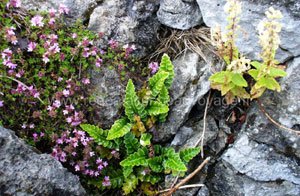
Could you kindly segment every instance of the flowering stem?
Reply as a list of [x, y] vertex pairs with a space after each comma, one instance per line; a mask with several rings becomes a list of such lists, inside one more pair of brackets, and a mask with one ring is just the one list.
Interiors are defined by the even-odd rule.
[[[27, 85], [20, 81], [14, 78], [8, 76], [4, 76], [0, 74], [0, 77], [6, 78], [16, 82], [22, 85], [26, 88], [27, 88], [28, 91], [29, 89], [29, 87]], [[38, 97], [37, 98], [42, 104], [46, 104]]]

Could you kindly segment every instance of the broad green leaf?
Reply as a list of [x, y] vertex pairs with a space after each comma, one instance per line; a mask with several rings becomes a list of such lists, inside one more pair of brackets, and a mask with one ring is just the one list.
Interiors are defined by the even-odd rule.
[[232, 77], [232, 82], [236, 85], [242, 87], [246, 87], [248, 86], [247, 82], [243, 77], [243, 75], [238, 73], [234, 73]]
[[140, 144], [143, 146], [147, 146], [151, 144], [151, 141], [150, 141], [152, 137], [152, 135], [148, 133], [142, 133], [140, 140]]
[[138, 140], [139, 139], [135, 138], [135, 136], [131, 133], [130, 132], [126, 134], [124, 138], [125, 148], [126, 146], [127, 152], [128, 155], [134, 152], [136, 152], [140, 145]]
[[232, 94], [237, 97], [242, 98], [250, 98], [249, 92], [248, 94], [247, 92], [244, 88], [237, 86], [235, 86], [235, 87], [231, 89]]
[[126, 195], [130, 193], [131, 192], [133, 192], [138, 184], [138, 179], [134, 174], [130, 174], [130, 176], [129, 177], [125, 179], [125, 183], [123, 185], [122, 189]]
[[258, 76], [260, 72], [260, 71], [256, 69], [252, 69], [247, 72], [253, 77], [251, 78], [255, 78], [253, 79], [257, 81], [258, 80]]
[[271, 90], [275, 90], [279, 92], [280, 92], [280, 86], [277, 81], [273, 78], [262, 77], [255, 85], [254, 87], [257, 89], [262, 88], [260, 87], [265, 87]]
[[164, 84], [165, 80], [168, 78], [169, 74], [170, 73], [162, 71], [157, 73], [153, 76], [153, 77], [149, 79], [149, 88], [151, 91], [152, 92], [151, 97], [154, 98], [160, 93], [162, 89], [165, 85]]
[[132, 167], [134, 166], [147, 165], [147, 162], [148, 150], [145, 148], [141, 149], [140, 149], [136, 152], [128, 157], [124, 160], [120, 162], [120, 165], [123, 167], [128, 166], [132, 166]]
[[281, 69], [276, 68], [272, 67], [270, 68], [270, 72], [269, 76], [276, 77], [284, 77], [288, 74], [286, 72]]
[[222, 72], [218, 72], [213, 75], [209, 78], [209, 81], [216, 83], [224, 83], [225, 81], [225, 76], [226, 72], [224, 71], [220, 71]]
[[80, 127], [90, 135], [94, 140], [94, 141], [98, 143], [98, 144], [111, 149], [118, 149], [119, 147], [119, 145], [114, 141], [110, 141], [106, 139], [107, 135], [108, 135], [108, 131], [107, 130], [103, 130], [100, 128], [96, 126], [88, 124], [81, 124]]
[[149, 115], [153, 115], [155, 116], [160, 114], [167, 113], [169, 110], [168, 105], [163, 104], [156, 101], [150, 101], [150, 102], [147, 108], [147, 113], [148, 111]]
[[123, 136], [130, 131], [130, 130], [133, 125], [132, 123], [128, 122], [129, 121], [125, 118], [120, 118], [122, 119], [116, 120], [114, 124], [109, 131], [107, 138], [107, 140], [112, 140]]
[[199, 147], [195, 148], [189, 148], [182, 150], [179, 152], [180, 156], [180, 157], [183, 161], [187, 163], [191, 160], [197, 155], [198, 155], [201, 150], [201, 148]]
[[145, 120], [147, 116], [147, 112], [146, 112], [144, 107], [140, 102], [136, 94], [134, 85], [131, 79], [128, 82], [126, 89], [126, 93], [124, 102], [125, 112], [126, 116], [131, 120], [129, 121], [133, 121], [133, 116], [139, 114], [137, 115], [141, 116], [142, 120]]
[[223, 96], [234, 87], [236, 86], [231, 82], [227, 84], [223, 84], [221, 90], [221, 95]]
[[256, 68], [257, 70], [261, 70], [261, 63], [256, 61], [252, 61], [250, 64]]

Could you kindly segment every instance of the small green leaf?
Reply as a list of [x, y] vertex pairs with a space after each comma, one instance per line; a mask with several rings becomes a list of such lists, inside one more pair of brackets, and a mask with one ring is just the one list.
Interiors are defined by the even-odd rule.
[[234, 73], [232, 78], [232, 82], [236, 85], [242, 87], [247, 87], [248, 85], [247, 81], [243, 78], [242, 74], [236, 73]]
[[286, 72], [281, 69], [276, 68], [272, 67], [270, 68], [270, 72], [269, 76], [274, 77], [284, 77], [288, 74]]
[[217, 83], [224, 83], [225, 81], [225, 76], [226, 72], [224, 71], [220, 72], [218, 72], [213, 75], [209, 78], [209, 82], [210, 81]]
[[153, 172], [160, 173], [163, 171], [163, 165], [162, 167], [163, 157], [161, 156], [156, 156], [154, 157], [153, 157], [147, 160], [148, 163]]
[[187, 169], [185, 165], [180, 158], [180, 155], [178, 153], [177, 154], [173, 148], [169, 148], [167, 151], [167, 158], [168, 159], [164, 160], [163, 164], [165, 168], [169, 168], [173, 170], [180, 171], [187, 171]]
[[114, 140], [112, 139], [118, 138], [123, 136], [130, 131], [130, 130], [133, 125], [132, 123], [128, 122], [129, 121], [125, 118], [120, 118], [122, 119], [116, 120], [114, 124], [109, 131], [107, 138], [107, 140]]
[[261, 70], [261, 63], [256, 61], [252, 61], [250, 64], [256, 68], [257, 70]]
[[258, 76], [260, 71], [255, 69], [252, 69], [247, 72], [254, 78], [254, 80], [258, 81], [256, 80], [258, 80]]
[[124, 138], [125, 148], [126, 146], [127, 152], [128, 155], [134, 152], [136, 152], [140, 145], [137, 138], [135, 138], [135, 136], [131, 133], [130, 132], [126, 134]]
[[125, 166], [127, 167], [123, 167], [123, 174], [126, 179], [133, 171], [133, 167], [131, 166]]
[[201, 148], [199, 147], [195, 148], [189, 148], [182, 150], [179, 152], [180, 156], [180, 157], [183, 161], [187, 163], [191, 160], [197, 155], [198, 155], [201, 150]]
[[122, 189], [126, 195], [130, 193], [131, 191], [132, 193], [138, 184], [138, 179], [135, 175], [131, 174], [130, 175], [129, 177], [125, 179], [125, 183], [123, 185]]
[[149, 114], [149, 115], [153, 115], [155, 116], [160, 114], [167, 113], [169, 110], [168, 105], [163, 104], [156, 101], [150, 101], [149, 106], [148, 104], [147, 110]]
[[120, 164], [122, 167], [129, 166], [138, 166], [143, 165], [143, 166], [147, 165], [147, 162], [148, 150], [144, 148], [142, 149], [140, 149], [136, 152], [128, 157], [124, 160], [120, 162]]
[[152, 135], [147, 133], [142, 133], [140, 140], [140, 144], [143, 146], [147, 146], [151, 144], [151, 141], [150, 141], [152, 137]]

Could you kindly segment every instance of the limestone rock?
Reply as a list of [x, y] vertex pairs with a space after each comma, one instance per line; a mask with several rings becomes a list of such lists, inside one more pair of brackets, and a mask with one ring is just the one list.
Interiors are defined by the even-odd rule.
[[0, 195], [30, 196], [37, 195], [57, 195], [66, 196], [70, 195], [79, 196], [85, 195], [85, 191], [79, 182], [79, 178], [69, 172], [62, 166], [60, 162], [54, 159], [51, 155], [43, 154], [37, 154], [32, 147], [25, 144], [23, 140], [18, 139], [13, 132], [2, 127], [0, 127], [0, 188]]
[[157, 13], [158, 18], [161, 23], [169, 27], [182, 30], [186, 30], [198, 25], [202, 24], [202, 16], [199, 8], [197, 4], [194, 0], [162, 0], [161, 3], [159, 10]]

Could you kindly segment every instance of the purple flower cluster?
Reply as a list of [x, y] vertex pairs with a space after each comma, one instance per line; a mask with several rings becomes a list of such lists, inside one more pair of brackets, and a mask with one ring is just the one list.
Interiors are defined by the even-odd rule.
[[12, 26], [13, 27], [7, 27], [5, 30], [6, 36], [5, 34], [6, 39], [12, 43], [14, 45], [15, 45], [19, 42], [18, 41], [17, 39], [14, 30], [15, 32], [16, 28]]
[[153, 74], [157, 72], [159, 68], [159, 66], [157, 62], [151, 62], [149, 65], [150, 70], [151, 68], [151, 73]]
[[16, 8], [19, 7], [21, 7], [21, 0], [10, 0], [6, 5], [8, 9], [11, 5], [12, 6]]

